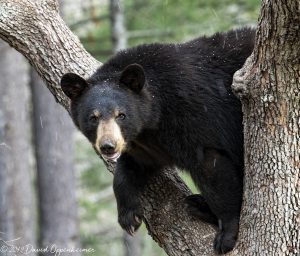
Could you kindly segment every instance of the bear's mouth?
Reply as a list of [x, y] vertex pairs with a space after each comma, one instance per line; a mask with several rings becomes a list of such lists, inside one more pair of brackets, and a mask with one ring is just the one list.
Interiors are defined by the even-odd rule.
[[116, 153], [108, 154], [101, 154], [102, 157], [106, 160], [113, 161], [111, 162], [116, 162], [119, 157], [120, 157], [121, 153], [119, 152], [114, 152]]

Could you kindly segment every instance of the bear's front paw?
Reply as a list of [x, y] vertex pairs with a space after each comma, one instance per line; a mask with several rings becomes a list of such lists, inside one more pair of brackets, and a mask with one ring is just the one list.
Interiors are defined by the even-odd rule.
[[143, 212], [142, 208], [140, 207], [137, 207], [133, 208], [124, 208], [119, 210], [118, 219], [118, 221], [122, 228], [129, 234], [133, 236], [136, 231], [140, 226], [142, 224]]
[[236, 241], [236, 237], [235, 239], [233, 235], [228, 232], [220, 231], [216, 236], [214, 242], [214, 249], [216, 253], [220, 254], [224, 254], [230, 251], [234, 248]]

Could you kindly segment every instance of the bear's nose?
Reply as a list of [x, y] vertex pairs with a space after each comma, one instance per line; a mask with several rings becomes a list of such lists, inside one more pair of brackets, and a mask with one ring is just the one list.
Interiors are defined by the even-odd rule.
[[100, 146], [101, 153], [106, 155], [110, 155], [115, 153], [115, 144], [110, 141], [105, 141], [101, 143]]

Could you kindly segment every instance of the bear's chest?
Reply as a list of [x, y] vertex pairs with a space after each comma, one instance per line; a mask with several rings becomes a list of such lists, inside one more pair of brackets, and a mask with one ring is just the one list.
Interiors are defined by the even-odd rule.
[[168, 153], [164, 151], [162, 147], [153, 143], [145, 142], [141, 143], [141, 142], [136, 141], [134, 142], [133, 142], [130, 150], [128, 153], [135, 158], [136, 161], [144, 165], [151, 166], [154, 168], [160, 168], [168, 166], [174, 165], [173, 159], [172, 158]]

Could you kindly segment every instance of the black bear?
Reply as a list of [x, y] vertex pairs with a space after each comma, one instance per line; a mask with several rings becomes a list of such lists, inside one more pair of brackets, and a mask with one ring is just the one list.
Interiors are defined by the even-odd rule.
[[201, 191], [201, 195], [192, 195], [186, 198], [187, 210], [193, 215], [218, 226], [218, 232], [215, 238], [214, 248], [217, 253], [226, 253], [234, 247], [237, 238], [242, 197], [243, 185], [243, 133], [241, 104], [231, 91], [232, 78], [235, 71], [241, 68], [246, 59], [253, 50], [255, 33], [253, 29], [244, 28], [224, 33], [217, 33], [209, 37], [201, 37], [185, 43], [173, 44], [145, 44], [119, 52], [105, 63], [87, 80], [73, 73], [65, 74], [61, 80], [62, 91], [71, 99], [71, 115], [76, 125], [90, 141], [96, 150], [105, 159], [117, 162], [113, 185], [118, 208], [118, 219], [120, 224], [127, 232], [132, 233], [140, 226], [143, 212], [139, 199], [145, 185], [154, 174], [168, 166], [176, 166], [189, 172], [193, 180]]

